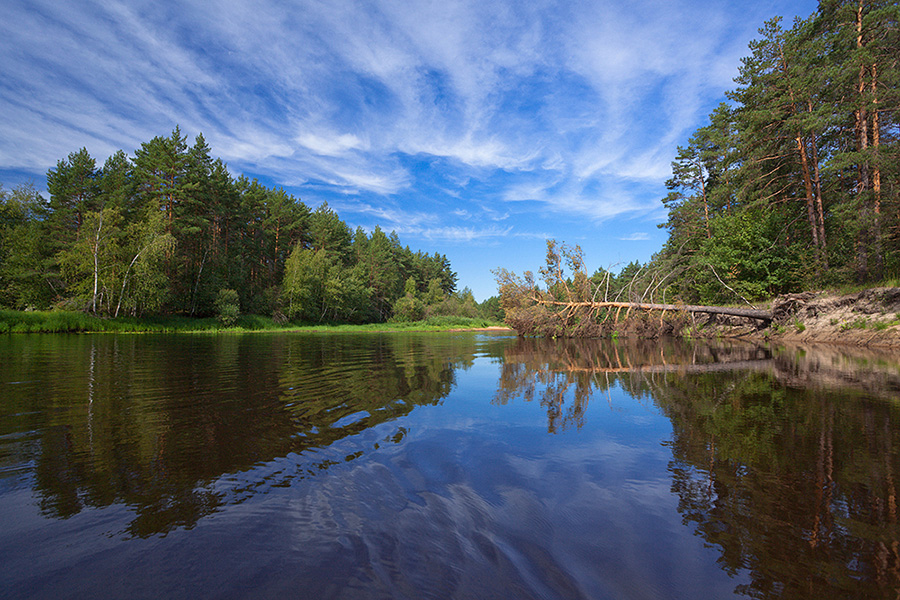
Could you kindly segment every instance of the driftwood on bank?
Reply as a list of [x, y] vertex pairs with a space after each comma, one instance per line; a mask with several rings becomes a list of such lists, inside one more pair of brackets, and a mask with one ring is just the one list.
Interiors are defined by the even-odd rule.
[[773, 320], [773, 311], [715, 306], [647, 303], [637, 302], [595, 301], [570, 302], [554, 301], [542, 299], [535, 299], [537, 303], [550, 306], [557, 306], [572, 310], [576, 310], [580, 308], [593, 309], [607, 308], [650, 311], [677, 311], [689, 313], [700, 313], [741, 317], [755, 319], [768, 323]]

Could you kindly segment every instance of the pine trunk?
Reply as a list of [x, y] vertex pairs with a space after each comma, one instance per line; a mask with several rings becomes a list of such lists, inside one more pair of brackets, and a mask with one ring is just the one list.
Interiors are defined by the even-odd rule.
[[[859, 104], [855, 114], [855, 124], [857, 143], [857, 151], [860, 157], [857, 169], [857, 195], [860, 199], [860, 211], [863, 221], [856, 241], [857, 251], [857, 277], [860, 282], [865, 282], [870, 278], [869, 265], [869, 245], [871, 241], [871, 229], [868, 219], [868, 208], [866, 198], [866, 193], [869, 188], [869, 166], [865, 154], [868, 147], [868, 113], [863, 102], [863, 95], [867, 89], [865, 80], [866, 66], [861, 63], [859, 67], [857, 90], [857, 100]], [[863, 48], [862, 24], [863, 18], [863, 0], [859, 1], [856, 16], [856, 50]]]
[[802, 177], [803, 177], [806, 199], [807, 215], [811, 231], [813, 245], [815, 249], [817, 259], [817, 263], [821, 264], [821, 246], [819, 238], [819, 231], [815, 207], [812, 179], [810, 174], [809, 161], [802, 136], [798, 133], [795, 138], [800, 156]]
[[821, 251], [822, 265], [826, 271], [828, 268], [828, 256], [825, 231], [825, 222], [821, 182], [821, 176], [818, 159], [816, 135], [812, 132], [810, 142], [811, 160], [814, 171], [815, 181], [815, 196], [817, 216], [817, 222], [819, 230], [819, 240]]
[[873, 203], [873, 238], [876, 266], [876, 279], [881, 279], [884, 271], [884, 256], [882, 244], [881, 223], [881, 172], [878, 159], [880, 140], [880, 129], [877, 94], [877, 64], [872, 64], [871, 69], [871, 88], [873, 108], [870, 112], [872, 120], [871, 132], [872, 136], [872, 149], [875, 160], [872, 166], [872, 181]]

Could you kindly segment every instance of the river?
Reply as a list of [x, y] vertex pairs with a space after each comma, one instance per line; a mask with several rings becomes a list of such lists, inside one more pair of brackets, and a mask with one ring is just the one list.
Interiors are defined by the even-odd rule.
[[586, 598], [596, 599], [759, 598], [894, 598], [900, 588], [900, 531], [897, 498], [900, 456], [900, 358], [838, 347], [792, 348], [749, 344], [520, 339], [512, 335], [470, 332], [429, 334], [0, 335], [0, 596], [14, 598]]

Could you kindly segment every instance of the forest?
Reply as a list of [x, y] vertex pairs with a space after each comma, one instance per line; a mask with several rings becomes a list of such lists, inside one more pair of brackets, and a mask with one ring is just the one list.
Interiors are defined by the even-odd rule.
[[190, 146], [178, 127], [169, 136], [159, 136], [141, 145], [132, 158], [118, 150], [101, 167], [85, 148], [70, 154], [47, 172], [47, 200], [28, 185], [0, 191], [0, 308], [20, 310], [65, 309], [112, 317], [165, 315], [216, 316], [231, 322], [240, 314], [270, 315], [282, 321], [358, 323], [421, 319], [431, 315], [477, 316], [480, 310], [468, 288], [456, 292], [457, 277], [445, 255], [413, 251], [382, 229], [352, 231], [326, 203], [313, 210], [281, 188], [270, 189], [242, 175], [234, 179], [221, 159], [214, 158], [201, 133]]
[[844, 285], [871, 285], [900, 276], [900, 65], [900, 5], [891, 0], [822, 0], [816, 13], [785, 28], [778, 17], [765, 23], [740, 65], [735, 88], [709, 116], [709, 124], [695, 131], [685, 145], [678, 147], [666, 198], [668, 240], [644, 271], [648, 274], [672, 273], [666, 282], [670, 297], [687, 302], [722, 303], [764, 299], [780, 293]]

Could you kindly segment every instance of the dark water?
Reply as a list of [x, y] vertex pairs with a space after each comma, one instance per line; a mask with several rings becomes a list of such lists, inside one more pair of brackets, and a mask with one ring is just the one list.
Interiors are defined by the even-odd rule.
[[16, 598], [895, 598], [900, 590], [900, 534], [897, 501], [900, 454], [900, 364], [896, 358], [832, 348], [805, 350], [736, 345], [529, 340], [470, 334], [169, 336], [0, 336], [0, 597]]

